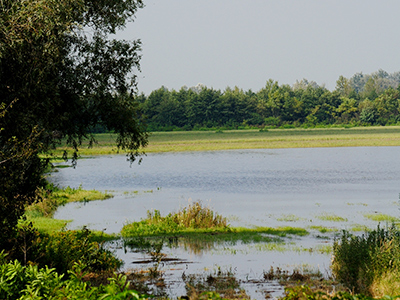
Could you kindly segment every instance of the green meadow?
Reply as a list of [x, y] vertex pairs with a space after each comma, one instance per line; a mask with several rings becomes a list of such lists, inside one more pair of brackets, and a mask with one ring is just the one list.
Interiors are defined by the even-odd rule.
[[[150, 133], [149, 142], [148, 146], [143, 150], [147, 153], [164, 152], [199, 151], [231, 150], [235, 149], [290, 148], [331, 147], [388, 146], [400, 146], [400, 126], [376, 126], [374, 127], [328, 128], [319, 128], [305, 129], [301, 128], [291, 129], [261, 129], [214, 131], [184, 131], [156, 132]], [[124, 153], [118, 151], [115, 145], [115, 135], [108, 133], [94, 135], [98, 141], [91, 149], [84, 143], [79, 151], [79, 155], [94, 155]], [[62, 150], [67, 149], [64, 145], [60, 145], [55, 155], [60, 154]]]

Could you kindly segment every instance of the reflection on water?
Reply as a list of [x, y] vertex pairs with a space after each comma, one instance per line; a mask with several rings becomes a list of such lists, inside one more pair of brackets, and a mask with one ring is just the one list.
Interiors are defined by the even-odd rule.
[[[56, 212], [55, 219], [74, 219], [69, 228], [79, 228], [84, 226], [109, 233], [120, 231], [125, 222], [138, 221], [147, 216], [147, 211], [157, 209], [163, 215], [177, 211], [192, 199], [201, 201], [229, 219], [232, 226], [265, 226], [272, 227], [285, 226], [302, 227], [310, 230], [310, 236], [303, 238], [288, 238], [285, 242], [311, 251], [283, 251], [249, 250], [249, 245], [237, 244], [233, 246], [215, 245], [200, 245], [179, 241], [181, 247], [165, 247], [168, 256], [187, 260], [193, 263], [166, 272], [180, 276], [185, 272], [196, 272], [217, 266], [234, 267], [240, 276], [257, 279], [272, 266], [295, 266], [303, 263], [320, 268], [323, 273], [329, 270], [330, 256], [312, 250], [331, 242], [336, 230], [365, 226], [374, 227], [377, 223], [365, 218], [365, 214], [385, 214], [398, 217], [398, 197], [400, 189], [400, 147], [361, 147], [351, 148], [270, 149], [182, 153], [148, 154], [140, 165], [129, 165], [125, 156], [104, 156], [80, 160], [76, 169], [64, 168], [51, 175], [51, 180], [59, 185], [111, 191], [115, 195], [112, 199], [87, 203], [70, 203]], [[133, 267], [132, 261], [143, 259], [143, 253], [118, 251], [118, 255], [124, 259], [126, 268]], [[341, 219], [327, 218], [340, 215]], [[321, 234], [321, 228], [328, 232]], [[320, 239], [322, 234], [328, 239]]]

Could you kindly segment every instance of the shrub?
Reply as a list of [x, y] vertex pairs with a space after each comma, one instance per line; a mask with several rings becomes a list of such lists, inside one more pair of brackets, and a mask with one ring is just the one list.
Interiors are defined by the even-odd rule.
[[65, 231], [48, 234], [41, 234], [33, 227], [31, 222], [25, 222], [21, 223], [15, 233], [15, 239], [13, 242], [13, 247], [8, 252], [8, 258], [20, 261], [23, 265], [34, 264], [43, 267], [47, 265], [51, 268], [55, 268], [60, 274], [68, 272], [76, 262], [81, 261], [87, 266], [88, 271], [94, 272], [101, 271], [115, 271], [122, 265], [122, 261], [118, 260], [111, 251], [104, 249], [103, 244], [96, 241], [97, 237], [93, 233], [86, 229], [79, 231]]
[[95, 237], [89, 230], [84, 229], [80, 231], [67, 231], [59, 232], [48, 235], [42, 235], [34, 242], [33, 249], [32, 258], [34, 262], [42, 266], [47, 265], [52, 268], [54, 268], [60, 273], [65, 273], [72, 268], [74, 264], [80, 261], [86, 265], [88, 271], [92, 272], [105, 271], [116, 271], [122, 265], [122, 261], [116, 258], [111, 251], [105, 249], [102, 244], [94, 241]]

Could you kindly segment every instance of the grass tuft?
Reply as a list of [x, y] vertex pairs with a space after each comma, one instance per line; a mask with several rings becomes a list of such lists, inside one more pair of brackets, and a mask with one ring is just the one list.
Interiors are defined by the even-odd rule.
[[149, 212], [146, 219], [126, 225], [122, 229], [121, 234], [126, 237], [139, 236], [147, 236], [168, 235], [185, 232], [191, 232], [200, 230], [205, 232], [214, 231], [218, 232], [223, 231], [229, 231], [230, 229], [225, 218], [214, 212], [209, 207], [203, 207], [200, 202], [195, 202], [187, 207], [183, 208], [175, 214], [170, 214], [164, 217], [162, 217], [159, 211]]

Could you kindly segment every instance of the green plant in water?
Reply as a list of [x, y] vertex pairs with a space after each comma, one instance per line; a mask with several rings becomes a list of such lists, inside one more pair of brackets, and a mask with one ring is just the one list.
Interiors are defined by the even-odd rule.
[[334, 214], [323, 213], [323, 214], [316, 216], [316, 218], [317, 218], [324, 221], [343, 222], [347, 222], [348, 220], [349, 219], [338, 216]]
[[321, 233], [333, 232], [337, 232], [339, 230], [336, 228], [330, 228], [322, 226], [314, 225], [310, 226], [308, 228], [319, 231]]
[[204, 229], [204, 230], [229, 231], [229, 227], [225, 218], [218, 214], [213, 212], [210, 208], [202, 206], [201, 202], [196, 202], [184, 208], [174, 214], [169, 214], [165, 217], [162, 217], [159, 211], [155, 210], [152, 212], [148, 211], [146, 219], [139, 222], [135, 222], [124, 226], [121, 232], [122, 236], [144, 236], [174, 234], [193, 230]]
[[386, 214], [379, 213], [373, 214], [369, 214], [367, 213], [363, 215], [366, 218], [374, 221], [381, 222], [385, 221], [391, 223], [395, 222], [399, 222], [400, 220], [398, 217], [391, 216]]
[[293, 222], [301, 220], [301, 218], [293, 214], [286, 214], [288, 215], [283, 215], [279, 218], [277, 218], [277, 222], [278, 221]]
[[248, 295], [245, 292], [240, 286], [240, 281], [236, 278], [235, 274], [232, 270], [222, 271], [219, 266], [213, 273], [201, 275], [188, 274], [190, 275], [183, 274], [182, 278], [186, 285], [185, 285], [187, 296], [191, 299], [249, 299]]

